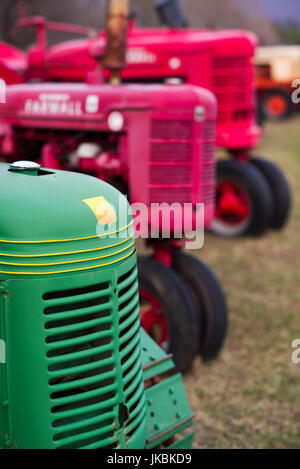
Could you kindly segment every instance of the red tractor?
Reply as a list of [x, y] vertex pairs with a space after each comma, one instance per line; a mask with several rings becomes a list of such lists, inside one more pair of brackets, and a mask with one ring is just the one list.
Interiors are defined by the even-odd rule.
[[[179, 81], [209, 89], [217, 96], [219, 109], [217, 131], [217, 147], [225, 148], [231, 157], [231, 160], [221, 160], [218, 164], [218, 182], [216, 192], [216, 211], [213, 229], [219, 235], [233, 237], [247, 234], [256, 236], [264, 233], [267, 228], [282, 229], [285, 225], [290, 211], [291, 199], [289, 186], [282, 172], [274, 164], [267, 160], [251, 156], [252, 150], [260, 142], [261, 130], [257, 125], [255, 99], [254, 54], [257, 44], [256, 35], [240, 31], [214, 31], [185, 29], [187, 22], [182, 14], [178, 0], [157, 0], [157, 7], [162, 20], [171, 29], [138, 29], [133, 21], [129, 33], [127, 59], [128, 66], [122, 73], [123, 80], [127, 82], [160, 83]], [[45, 38], [47, 29], [62, 30], [75, 33], [84, 33], [84, 28], [48, 22], [38, 17], [30, 19], [25, 17], [21, 22], [22, 28], [36, 27], [38, 34], [38, 45], [31, 48], [28, 55], [28, 67], [23, 79], [68, 82], [84, 81], [94, 69], [99, 56], [103, 54], [106, 42], [106, 33], [102, 31], [90, 38], [69, 41], [47, 48]], [[31, 13], [35, 13], [33, 0], [26, 0]]]
[[[286, 224], [290, 210], [291, 198], [289, 186], [282, 172], [271, 161], [251, 156], [253, 149], [260, 142], [261, 131], [256, 122], [254, 63], [254, 55], [257, 44], [255, 35], [241, 31], [216, 31], [183, 29], [188, 24], [182, 13], [178, 0], [157, 0], [157, 6], [161, 19], [170, 29], [138, 29], [133, 21], [129, 33], [127, 60], [128, 66], [122, 73], [122, 79], [128, 82], [159, 83], [176, 80], [206, 88], [216, 94], [219, 108], [217, 132], [217, 146], [227, 150], [232, 159], [218, 162], [218, 182], [216, 192], [216, 212], [213, 230], [219, 235], [233, 237], [248, 234], [257, 236], [263, 234], [267, 228], [282, 229]], [[46, 47], [46, 30], [51, 29], [82, 34], [92, 31], [87, 28], [48, 22], [39, 17], [22, 19], [20, 25], [27, 31], [29, 27], [36, 27], [38, 34], [38, 45], [29, 49], [27, 73], [23, 76], [25, 80], [67, 81], [83, 82], [94, 68], [99, 56], [103, 54], [106, 42], [105, 31], [99, 32], [96, 38], [94, 30], [91, 38], [68, 41], [49, 48]], [[26, 3], [30, 13], [38, 13], [38, 8], [34, 0], [19, 0], [19, 3]], [[12, 18], [16, 18], [16, 12], [8, 9]]]
[[[119, 5], [118, 15], [110, 13], [108, 17], [108, 39], [103, 61], [97, 63], [87, 83], [27, 83], [7, 86], [6, 103], [0, 106], [0, 154], [8, 160], [19, 158], [41, 160], [44, 167], [59, 169], [72, 169], [90, 174], [112, 183], [128, 194], [131, 203], [148, 209], [147, 215], [136, 213], [136, 231], [141, 223], [146, 227], [145, 237], [152, 236], [148, 243], [153, 248], [153, 257], [140, 260], [139, 273], [140, 278], [141, 322], [148, 333], [168, 351], [173, 353], [178, 368], [183, 371], [189, 367], [198, 351], [205, 360], [215, 357], [221, 349], [226, 334], [227, 316], [226, 302], [219, 282], [205, 265], [182, 251], [184, 229], [187, 224], [191, 230], [210, 228], [214, 215], [215, 189], [215, 131], [217, 110], [215, 97], [209, 91], [190, 85], [124, 85], [119, 82], [119, 71], [124, 65], [124, 14], [126, 2], [120, 1], [110, 3]], [[102, 78], [102, 64], [109, 75], [109, 84], [104, 84]], [[200, 203], [206, 206], [202, 219]], [[167, 226], [168, 235], [166, 240], [163, 229]], [[182, 210], [186, 204], [190, 210]]]
[[27, 57], [25, 53], [18, 49], [10, 45], [4, 43], [0, 43], [0, 53], [1, 51], [0, 60], [0, 78], [5, 81], [7, 85], [14, 83], [20, 83], [24, 81], [24, 74], [27, 68]]

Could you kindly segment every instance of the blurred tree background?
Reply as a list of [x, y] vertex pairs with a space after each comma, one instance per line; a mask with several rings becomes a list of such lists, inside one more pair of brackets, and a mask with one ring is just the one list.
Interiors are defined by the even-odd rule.
[[299, 24], [293, 21], [289, 21], [284, 24], [280, 24], [276, 25], [276, 29], [281, 41], [287, 44], [299, 44], [300, 46], [300, 28]]
[[[262, 44], [276, 44], [280, 42], [293, 43], [300, 43], [300, 31], [299, 24], [289, 21], [276, 24], [269, 19], [264, 8], [264, 0], [180, 0], [192, 27], [207, 28], [230, 28], [245, 29], [253, 31], [258, 35]], [[28, 14], [38, 14], [56, 21], [62, 21], [96, 27], [103, 27], [104, 23], [105, 8], [106, 0], [61, 0], [57, 2], [49, 2], [49, 0], [23, 0], [28, 6]], [[131, 0], [132, 6], [136, 11], [138, 24], [145, 26], [156, 26], [160, 24], [154, 9], [154, 0]], [[5, 28], [16, 22], [17, 14], [17, 0], [0, 0], [0, 18], [2, 26], [0, 30], [0, 37], [3, 38]], [[65, 39], [64, 34], [50, 34], [50, 43]]]

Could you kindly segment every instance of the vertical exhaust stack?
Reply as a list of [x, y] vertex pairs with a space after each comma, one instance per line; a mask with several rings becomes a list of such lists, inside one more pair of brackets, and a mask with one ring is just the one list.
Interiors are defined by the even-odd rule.
[[179, 0], [156, 0], [155, 5], [161, 22], [166, 26], [173, 28], [185, 28], [189, 27], [189, 23], [183, 12], [182, 7]]
[[109, 83], [113, 84], [119, 84], [121, 80], [120, 72], [126, 67], [126, 54], [127, 38], [129, 19], [129, 0], [108, 0], [106, 22], [107, 42], [105, 54], [103, 60], [103, 66], [110, 71]]

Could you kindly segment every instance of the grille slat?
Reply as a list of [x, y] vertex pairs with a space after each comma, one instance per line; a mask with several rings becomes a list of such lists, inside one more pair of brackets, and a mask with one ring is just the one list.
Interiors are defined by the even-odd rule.
[[123, 374], [123, 378], [125, 383], [129, 382], [128, 381], [127, 377], [129, 373], [127, 375], [127, 373], [131, 366], [133, 366], [136, 361], [138, 360], [140, 353], [140, 347], [136, 345], [135, 349], [130, 356], [124, 363], [123, 361], [123, 366], [126, 367], [126, 371]]
[[124, 344], [136, 334], [139, 329], [140, 325], [140, 320], [138, 319], [139, 320], [135, 320], [131, 327], [129, 331], [120, 338], [120, 344], [122, 345]]
[[[56, 420], [61, 419], [59, 420], [75, 417], [77, 418], [88, 413], [100, 411], [109, 406], [111, 407], [110, 415], [113, 417], [114, 413], [112, 409], [115, 401], [115, 397], [108, 399], [104, 402], [96, 403], [97, 404], [92, 404], [74, 409], [66, 410], [62, 410], [54, 414]], [[103, 416], [104, 417], [108, 418], [105, 413]], [[101, 417], [102, 419], [102, 414]]]
[[[66, 319], [74, 317], [75, 318], [81, 315], [86, 315], [96, 313], [100, 311], [105, 311], [112, 308], [112, 303], [108, 300], [107, 302], [98, 304], [93, 306], [88, 306], [77, 309], [75, 307], [73, 310], [69, 309], [68, 311], [56, 311], [56, 308], [51, 309], [51, 311], [47, 308], [44, 313], [52, 320]], [[87, 303], [85, 301], [82, 305]], [[67, 307], [67, 305], [64, 306]]]
[[[142, 364], [140, 357], [136, 357], [135, 364], [130, 371], [124, 378], [125, 387], [124, 390], [126, 387], [126, 394], [127, 392], [126, 384], [127, 384], [136, 376], [140, 369]], [[130, 369], [130, 366], [126, 361], [126, 367], [129, 367]], [[134, 353], [135, 355], [135, 352]]]
[[215, 177], [216, 173], [215, 158], [216, 130], [216, 121], [205, 121], [203, 128], [203, 156], [202, 177], [203, 193], [202, 191], [203, 204], [210, 204], [214, 203], [215, 199]]
[[251, 61], [251, 57], [213, 57], [212, 64], [213, 75], [212, 79], [213, 89], [217, 97], [220, 111], [218, 115], [219, 122], [224, 122], [235, 121], [238, 115], [240, 120], [247, 121], [253, 117], [254, 109], [254, 66]]
[[[127, 306], [122, 306], [122, 308], [120, 311], [120, 319], [122, 319], [130, 312], [134, 309], [139, 302], [139, 296], [137, 292], [130, 300], [126, 305]], [[122, 305], [124, 304], [123, 302]]]
[[[87, 344], [91, 341], [103, 338], [112, 337], [113, 333], [112, 329], [111, 331], [104, 330], [106, 331], [92, 333], [85, 335], [81, 337], [74, 338], [63, 340], [64, 339], [55, 342], [57, 349], [62, 348], [69, 347], [73, 347], [79, 345]], [[48, 346], [50, 345], [52, 344], [48, 344]]]
[[113, 439], [114, 438], [106, 438], [105, 440], [101, 440], [98, 442], [88, 445], [80, 447], [79, 449], [86, 450], [94, 449], [99, 449], [103, 448], [108, 449], [116, 449], [119, 447], [119, 443], [120, 442], [116, 441], [112, 443]]
[[[58, 334], [60, 335], [78, 331], [83, 330], [88, 328], [90, 329], [94, 327], [101, 326], [107, 324], [109, 319], [111, 319], [111, 316], [107, 317], [90, 320], [88, 320], [88, 318], [82, 320], [80, 323], [76, 324], [71, 324], [67, 326], [55, 327], [50, 327], [48, 326], [52, 323], [46, 323], [46, 328], [54, 335]], [[52, 335], [48, 337], [51, 339]]]
[[72, 316], [72, 312], [52, 314], [50, 318], [46, 318], [50, 320], [46, 323], [48, 327], [47, 328], [51, 329], [51, 325], [57, 323], [61, 323], [74, 320], [74, 322], [81, 318], [89, 317], [98, 314], [102, 313], [103, 320], [109, 320], [109, 317], [111, 317], [111, 310], [112, 304], [113, 303], [109, 302], [104, 305], [101, 305], [97, 307], [92, 307], [82, 310], [75, 310], [75, 314]]
[[91, 411], [85, 409], [84, 407], [83, 412], [78, 412], [72, 415], [59, 415], [59, 418], [53, 421], [52, 426], [60, 433], [68, 431], [78, 427], [88, 425], [91, 420], [94, 424], [94, 419], [97, 419], [98, 422], [103, 424], [114, 417], [114, 413], [111, 407], [103, 407], [103, 405], [99, 406], [94, 405]]
[[129, 434], [136, 430], [139, 426], [141, 422], [146, 415], [145, 402], [145, 398], [143, 397], [140, 403], [137, 415], [135, 419], [130, 421], [128, 425], [128, 428], [126, 432], [127, 433]]
[[93, 444], [100, 439], [106, 441], [107, 436], [113, 436], [113, 420], [115, 416], [114, 408], [117, 391], [117, 379], [113, 353], [113, 314], [112, 290], [109, 282], [103, 282], [93, 285], [45, 294], [43, 298], [45, 306], [44, 313], [48, 321], [44, 324], [48, 334], [46, 339], [47, 353], [49, 360], [49, 374], [50, 398], [53, 406], [51, 410], [54, 417], [53, 426], [57, 431], [54, 435], [54, 439], [60, 448], [77, 448], [89, 444]]
[[150, 172], [151, 186], [156, 185], [173, 185], [171, 186], [180, 185], [190, 185], [192, 182], [192, 169], [191, 164], [187, 165], [179, 165], [171, 166], [167, 168], [165, 166], [157, 165], [150, 167]]
[[151, 162], [156, 163], [167, 163], [171, 162], [178, 163], [189, 163], [193, 149], [193, 144], [190, 142], [170, 142], [166, 139], [165, 141], [160, 143], [154, 142], [151, 143]]
[[[141, 349], [139, 332], [140, 328], [138, 283], [133, 281], [132, 275], [127, 276], [119, 285], [118, 293], [119, 309], [119, 351], [123, 373], [123, 391], [125, 398], [125, 404], [129, 412], [129, 416], [126, 424], [126, 428], [124, 432], [125, 438], [130, 438], [139, 427], [144, 420], [146, 412], [146, 406], [144, 392], [144, 386], [141, 355]], [[134, 418], [135, 423], [135, 427], [130, 426]], [[142, 388], [142, 393], [138, 392]]]
[[141, 381], [143, 375], [141, 370], [136, 378], [128, 389], [127, 391], [129, 395], [133, 393], [133, 396], [127, 401], [126, 401], [129, 408], [136, 403], [139, 398], [142, 394], [144, 389], [144, 385]]
[[[56, 307], [67, 305], [71, 305], [75, 303], [78, 303], [103, 297], [107, 296], [111, 293], [111, 289], [107, 285], [107, 283], [104, 283], [105, 288], [104, 288], [90, 292], [82, 293], [80, 294], [78, 293], [71, 296], [70, 290], [65, 291], [66, 297], [59, 296], [58, 298], [55, 298], [55, 293], [51, 293], [44, 295], [43, 299], [45, 304], [51, 306], [52, 304]], [[84, 287], [78, 291], [85, 291]], [[71, 290], [71, 292], [75, 292], [77, 290]]]
[[[63, 377], [68, 373], [68, 375], [79, 375], [84, 372], [87, 372], [92, 371], [97, 369], [101, 366], [101, 368], [114, 365], [113, 364], [113, 360], [111, 357], [106, 359], [101, 360], [101, 365], [100, 366], [98, 360], [90, 363], [91, 364], [80, 365], [71, 367], [67, 367], [57, 370], [53, 371], [49, 370], [51, 375], [52, 372], [54, 377], [56, 378], [51, 378], [51, 380], [57, 378], [55, 379], [59, 379]], [[91, 356], [91, 361], [93, 358], [93, 356]]]
[[131, 325], [133, 322], [138, 320], [139, 318], [139, 308], [136, 308], [132, 313], [120, 326], [120, 331], [122, 331]]
[[129, 379], [128, 380], [125, 387], [126, 388], [125, 392], [127, 405], [131, 408], [138, 401], [141, 395], [137, 392], [133, 393], [134, 390], [138, 388], [141, 384], [142, 371], [141, 369], [136, 371], [132, 374], [134, 375]]
[[138, 404], [132, 412], [131, 411], [129, 425], [130, 426], [132, 427], [135, 426], [138, 421], [139, 421], [141, 417], [139, 414], [142, 412], [145, 400], [145, 398], [143, 395], [142, 399], [139, 399]]
[[98, 375], [83, 379], [75, 379], [71, 381], [62, 383], [55, 384], [51, 385], [51, 392], [54, 393], [75, 389], [81, 386], [85, 386], [98, 383], [101, 375], [101, 382], [111, 378], [116, 378], [116, 374], [115, 370], [109, 372], [105, 373], [98, 374]]
[[113, 413], [111, 412], [109, 413], [99, 413], [95, 416], [90, 417], [75, 421], [66, 424], [62, 424], [63, 420], [54, 422], [53, 425], [54, 428], [57, 428], [58, 433], [56, 434], [55, 439], [68, 432], [79, 430], [86, 427], [96, 424], [102, 423], [111, 420], [113, 417]]
[[[117, 288], [113, 289], [111, 282], [103, 282], [99, 284], [45, 294], [43, 298], [46, 336], [45, 342], [49, 376], [49, 387], [55, 446], [62, 449], [83, 448], [115, 448], [119, 445], [117, 439], [119, 407], [122, 401], [129, 411], [129, 416], [125, 424], [124, 433], [126, 439], [130, 439], [145, 419], [145, 397], [139, 391], [144, 387], [140, 347], [137, 269], [131, 261], [129, 270], [117, 279]], [[115, 302], [117, 292], [118, 314], [116, 317]], [[119, 350], [116, 349], [117, 339], [119, 340]], [[134, 421], [135, 427], [129, 426]], [[122, 372], [120, 377], [120, 363]]]
[[191, 190], [188, 188], [168, 187], [170, 188], [150, 188], [150, 197], [151, 203], [159, 203], [157, 204], [166, 203], [171, 205], [174, 203], [180, 203], [182, 204], [187, 203], [191, 203], [192, 197]]
[[103, 427], [103, 428], [91, 431], [82, 433], [82, 434], [71, 437], [65, 438], [63, 441], [62, 449], [66, 449], [70, 448], [70, 445], [74, 445], [74, 443], [78, 449], [81, 445], [85, 445], [87, 441], [88, 440], [92, 438], [97, 438], [96, 442], [101, 436], [106, 435], [113, 436], [112, 425], [107, 425], [109, 426]]
[[171, 140], [173, 139], [178, 140], [180, 135], [180, 140], [191, 140], [193, 137], [193, 129], [189, 120], [178, 120], [168, 121], [160, 119], [155, 119], [152, 126], [151, 133], [151, 138], [157, 140], [155, 139], [160, 139], [164, 140], [166, 139]]
[[83, 392], [79, 394], [72, 395], [65, 397], [60, 397], [56, 399], [52, 399], [52, 403], [55, 404], [55, 408], [57, 411], [58, 407], [69, 406], [82, 402], [82, 407], [84, 407], [84, 402], [91, 399], [101, 397], [106, 394], [117, 391], [116, 383], [105, 386], [101, 386], [93, 391], [89, 391]]
[[[135, 283], [122, 297], [119, 301], [120, 309], [123, 313], [123, 309], [127, 306], [127, 303], [127, 302], [132, 301], [132, 300], [136, 294], [138, 286], [138, 284], [136, 281]], [[126, 304], [125, 306], [123, 306], [125, 302]]]
[[154, 119], [152, 122], [151, 139], [151, 148], [149, 174], [149, 204], [154, 203], [166, 203], [170, 205], [176, 202], [182, 204], [192, 202], [193, 164], [194, 140], [194, 124], [192, 120], [168, 120]]
[[108, 344], [102, 345], [95, 347], [90, 347], [83, 351], [81, 350], [77, 352], [70, 352], [64, 355], [60, 354], [55, 355], [51, 356], [51, 364], [54, 365], [62, 364], [65, 362], [73, 361], [82, 359], [83, 358], [91, 356], [95, 354], [100, 353], [112, 352], [112, 344], [109, 342]]
[[137, 270], [135, 267], [133, 270], [129, 272], [129, 275], [124, 278], [120, 277], [120, 278], [117, 283], [118, 283], [118, 292], [120, 292], [127, 286], [135, 281], [137, 277]]

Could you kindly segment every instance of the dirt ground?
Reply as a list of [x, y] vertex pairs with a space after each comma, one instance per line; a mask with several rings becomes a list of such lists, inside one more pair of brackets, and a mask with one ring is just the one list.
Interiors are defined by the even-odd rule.
[[300, 448], [300, 365], [293, 365], [291, 359], [292, 350], [291, 345], [293, 340], [300, 337], [300, 126], [300, 117], [296, 117], [285, 122], [266, 125], [263, 142], [255, 153], [276, 162], [285, 172], [292, 186], [294, 201], [293, 211], [288, 227], [282, 232], [271, 232], [259, 239], [224, 240], [207, 234], [204, 249], [194, 253], [215, 271], [221, 280], [227, 295], [230, 314], [230, 325], [227, 342], [220, 358], [213, 363], [204, 364], [199, 360], [184, 378], [191, 405], [196, 414], [194, 448]]

